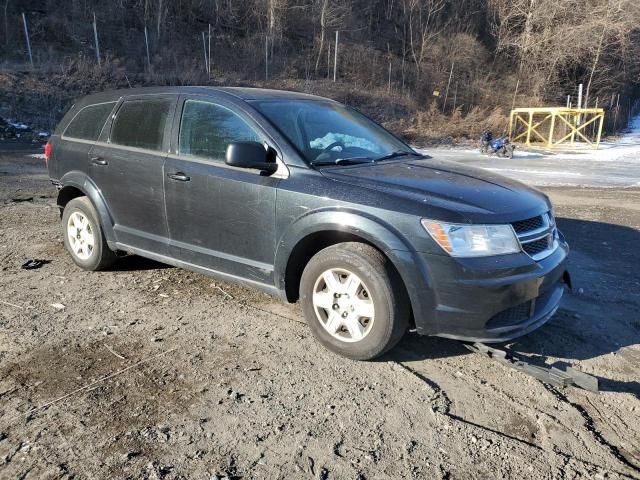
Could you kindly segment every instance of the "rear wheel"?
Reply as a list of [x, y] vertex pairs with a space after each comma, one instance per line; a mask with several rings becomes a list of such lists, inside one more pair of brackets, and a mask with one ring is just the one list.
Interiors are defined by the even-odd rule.
[[400, 278], [388, 259], [377, 250], [369, 245], [354, 242], [334, 245], [321, 250], [309, 261], [303, 273], [300, 286], [302, 305], [306, 320], [317, 339], [327, 348], [346, 357], [359, 360], [373, 359], [390, 349], [401, 339], [407, 328], [409, 317], [409, 302]]
[[109, 249], [103, 234], [95, 209], [87, 197], [79, 197], [71, 200], [64, 208], [62, 220], [64, 232], [64, 244], [75, 263], [85, 270], [100, 270], [108, 267], [114, 263], [117, 257], [115, 253]]

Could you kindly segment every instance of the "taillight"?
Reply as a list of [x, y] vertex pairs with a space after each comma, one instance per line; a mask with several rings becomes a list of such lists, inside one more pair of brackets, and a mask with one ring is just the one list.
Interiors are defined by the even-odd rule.
[[51, 155], [52, 149], [52, 147], [50, 143], [47, 143], [44, 148], [45, 163], [48, 167], [48, 163]]

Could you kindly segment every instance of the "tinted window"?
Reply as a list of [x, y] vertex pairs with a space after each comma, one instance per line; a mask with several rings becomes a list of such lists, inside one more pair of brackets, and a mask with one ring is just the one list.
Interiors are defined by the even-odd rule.
[[118, 111], [112, 127], [110, 143], [127, 146], [155, 150], [162, 150], [163, 136], [166, 123], [173, 100], [169, 98], [157, 98], [151, 99], [126, 101]]
[[250, 127], [238, 116], [230, 110], [224, 107], [210, 103], [187, 100], [184, 105], [180, 131], [179, 150], [181, 154], [191, 155], [223, 161], [225, 157], [226, 148], [229, 143], [243, 141], [261, 141], [254, 130]]
[[97, 140], [107, 118], [113, 109], [115, 102], [105, 103], [88, 106], [81, 110], [70, 123], [64, 132], [64, 136], [81, 139], [90, 140]]

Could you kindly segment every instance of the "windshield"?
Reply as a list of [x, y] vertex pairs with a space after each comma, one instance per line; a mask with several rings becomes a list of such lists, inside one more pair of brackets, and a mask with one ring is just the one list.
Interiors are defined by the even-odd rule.
[[252, 105], [273, 123], [290, 142], [295, 145], [306, 161], [314, 165], [335, 164], [345, 161], [369, 161], [396, 156], [402, 153], [415, 154], [409, 147], [378, 125], [355, 110], [337, 103], [313, 100], [268, 100], [252, 102]]

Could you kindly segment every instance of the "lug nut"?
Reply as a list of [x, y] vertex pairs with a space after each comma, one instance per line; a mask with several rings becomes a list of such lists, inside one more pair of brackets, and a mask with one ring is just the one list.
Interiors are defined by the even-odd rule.
[[345, 318], [347, 318], [348, 314], [346, 311], [342, 313], [342, 317]]
[[335, 310], [338, 310], [339, 309], [339, 305], [337, 304], [333, 304], [332, 308]]

